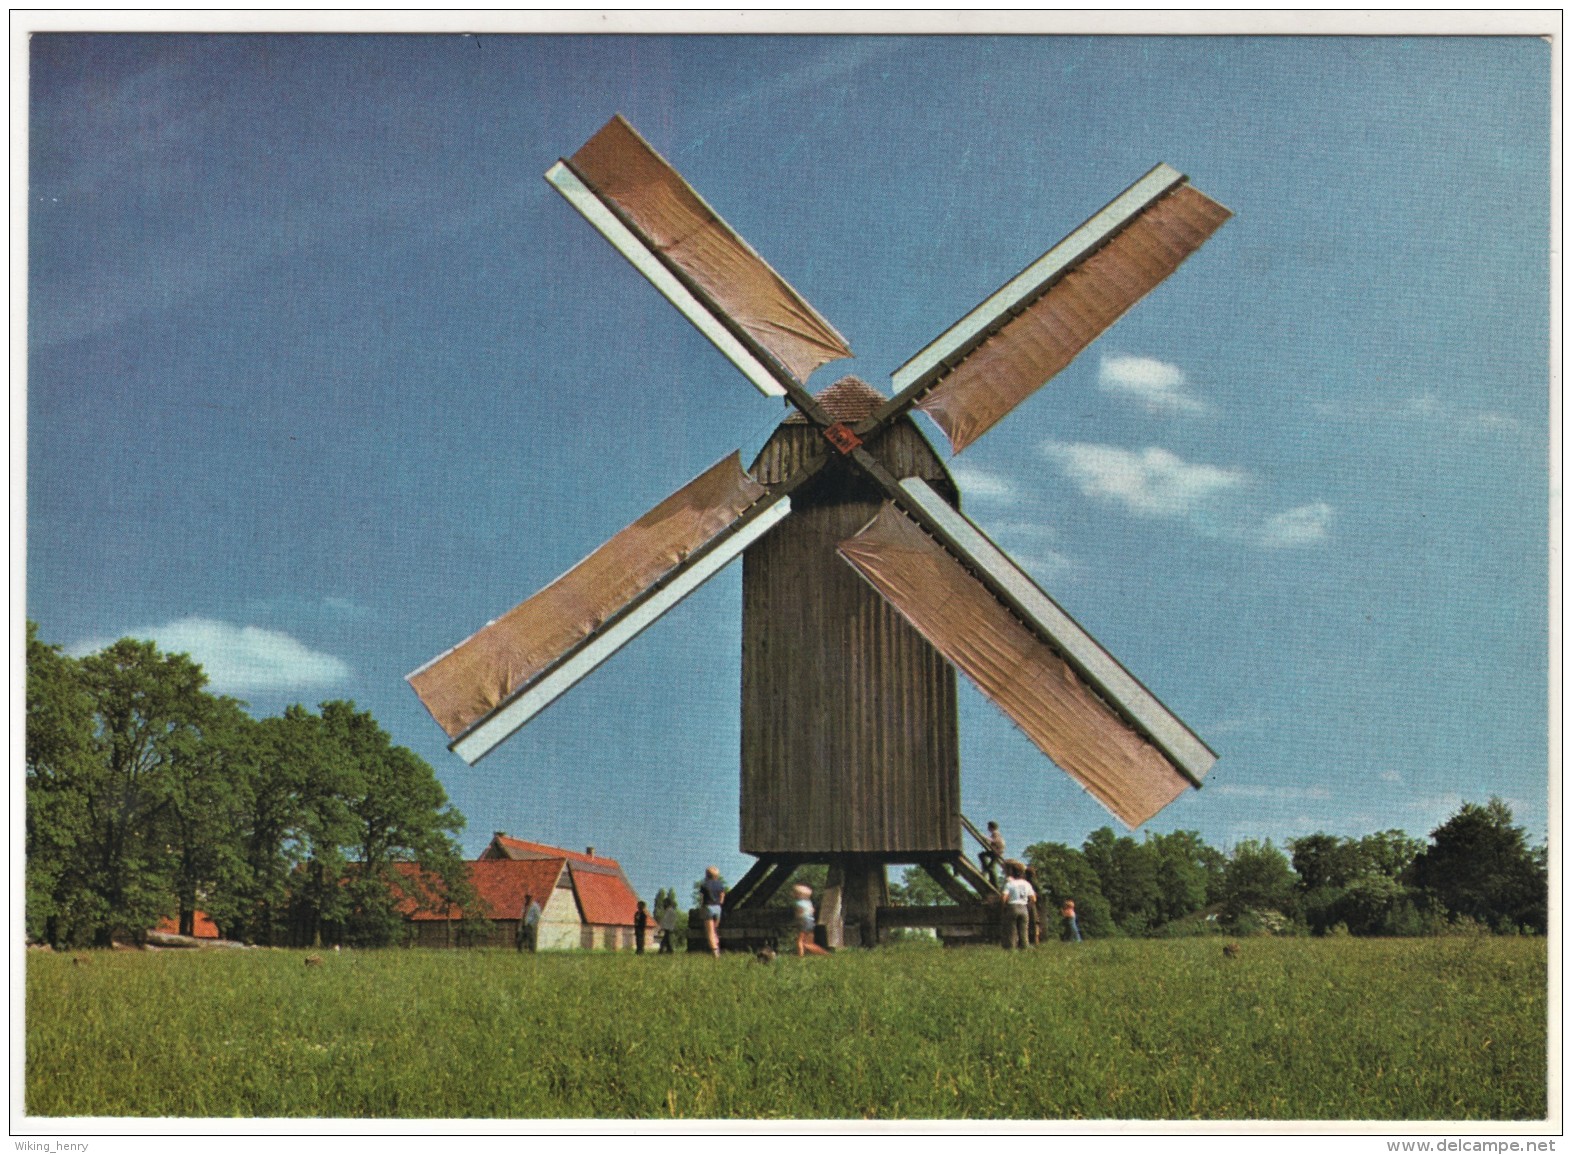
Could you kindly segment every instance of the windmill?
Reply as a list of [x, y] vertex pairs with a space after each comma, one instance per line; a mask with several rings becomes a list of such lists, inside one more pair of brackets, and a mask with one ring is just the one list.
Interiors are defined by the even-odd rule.
[[[848, 377], [815, 396], [803, 384], [818, 366], [853, 355], [843, 338], [719, 217], [620, 115], [545, 177], [766, 396], [784, 398], [795, 408], [746, 472], [734, 452], [617, 534], [558, 580], [407, 677], [460, 756], [472, 765], [726, 564], [744, 556], [741, 849], [758, 860], [729, 894], [723, 928], [734, 936], [768, 923], [762, 904], [805, 862], [830, 864], [822, 920], [876, 942], [881, 923], [982, 929], [993, 887], [962, 852], [955, 672], [961, 669], [1041, 750], [1126, 824], [1134, 828], [1202, 779], [1217, 756], [960, 512], [956, 486], [910, 415], [926, 412], [958, 453], [1043, 384], [1206, 241], [1230, 214], [1166, 164], [1157, 166], [895, 371], [892, 397]], [[917, 911], [887, 908], [885, 868], [895, 862], [921, 865], [959, 905]]]

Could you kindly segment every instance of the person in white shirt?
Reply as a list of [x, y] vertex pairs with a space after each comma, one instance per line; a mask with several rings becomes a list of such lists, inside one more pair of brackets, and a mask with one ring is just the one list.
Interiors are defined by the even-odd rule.
[[1022, 864], [1008, 860], [1004, 865], [1007, 877], [1004, 888], [1003, 934], [1003, 947], [1008, 950], [1013, 946], [1019, 949], [1026, 949], [1029, 944], [1029, 908], [1036, 900], [1036, 890], [1023, 878], [1024, 870]]
[[534, 952], [537, 948], [538, 927], [542, 914], [542, 908], [532, 895], [525, 895], [525, 909], [521, 925], [519, 949]]
[[674, 938], [678, 912], [676, 904], [674, 899], [670, 899], [665, 904], [658, 907], [657, 916], [657, 922], [660, 932], [660, 941], [658, 953], [674, 953]]

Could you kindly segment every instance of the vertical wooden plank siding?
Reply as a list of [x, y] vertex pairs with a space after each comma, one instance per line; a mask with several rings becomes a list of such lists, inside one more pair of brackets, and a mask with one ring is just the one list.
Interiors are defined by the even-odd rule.
[[[842, 466], [834, 463], [793, 497], [794, 513], [743, 555], [741, 849], [748, 853], [891, 853], [959, 850], [959, 760], [954, 669], [834, 552], [839, 542], [856, 533], [879, 509], [881, 495]], [[909, 421], [901, 421], [868, 447], [896, 477], [921, 476], [952, 501], [954, 487], [935, 453]], [[788, 477], [810, 456], [829, 451], [821, 436], [808, 425], [787, 421], [767, 443], [750, 471], [764, 485]]]

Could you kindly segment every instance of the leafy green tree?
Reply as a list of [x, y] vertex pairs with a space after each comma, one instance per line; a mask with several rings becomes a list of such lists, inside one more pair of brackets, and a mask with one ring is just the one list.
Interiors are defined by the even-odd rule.
[[1032, 866], [1038, 881], [1038, 891], [1047, 898], [1048, 922], [1047, 933], [1051, 936], [1056, 928], [1054, 917], [1065, 901], [1074, 901], [1081, 933], [1088, 938], [1107, 937], [1118, 933], [1108, 902], [1101, 892], [1099, 878], [1080, 851], [1061, 843], [1041, 842], [1028, 846], [1025, 851], [1026, 861]]
[[242, 852], [241, 824], [251, 790], [254, 766], [247, 758], [250, 730], [256, 725], [233, 698], [203, 695], [196, 700], [188, 726], [172, 739], [165, 771], [152, 784], [153, 815], [164, 838], [167, 867], [177, 902], [179, 934], [193, 935], [195, 912], [203, 908], [226, 933], [235, 930], [235, 915], [228, 897], [242, 887], [246, 863]]
[[1323, 934], [1339, 923], [1355, 934], [1394, 934], [1400, 924], [1413, 925], [1411, 898], [1401, 879], [1424, 844], [1393, 828], [1357, 839], [1336, 837], [1322, 832], [1292, 840], [1289, 845], [1298, 882], [1303, 918], [1313, 933]]
[[1295, 895], [1297, 880], [1288, 858], [1269, 841], [1244, 840], [1235, 847], [1225, 867], [1222, 885], [1222, 897], [1225, 918], [1236, 924], [1247, 911], [1275, 911], [1290, 917], [1296, 910]]
[[1351, 841], [1321, 831], [1288, 841], [1293, 869], [1297, 877], [1302, 915], [1311, 931], [1318, 935], [1324, 934], [1345, 917], [1342, 907], [1346, 886], [1359, 874], [1359, 863]]
[[398, 881], [394, 862], [419, 862], [426, 873], [440, 879], [446, 898], [469, 911], [475, 906], [461, 852], [453, 836], [464, 826], [464, 819], [450, 805], [431, 767], [408, 749], [396, 746], [369, 713], [358, 711], [352, 702], [332, 701], [321, 705], [322, 730], [344, 808], [334, 811], [334, 827], [341, 841], [337, 865], [343, 866], [343, 850], [354, 856], [354, 869], [341, 875], [345, 904], [339, 909], [349, 941], [365, 945], [383, 945], [395, 940], [402, 926], [391, 888]]
[[60, 945], [106, 944], [116, 936], [136, 936], [170, 913], [189, 934], [199, 905], [227, 932], [257, 942], [320, 941], [324, 924], [362, 944], [390, 942], [401, 924], [389, 885], [399, 862], [417, 862], [438, 882], [432, 900], [478, 913], [454, 834], [464, 825], [427, 764], [392, 741], [371, 717], [346, 702], [325, 703], [320, 717], [294, 705], [282, 717], [253, 721], [238, 701], [208, 694], [203, 670], [185, 654], [163, 654], [151, 643], [128, 638], [77, 662], [40, 640], [29, 622], [26, 751], [27, 842], [26, 913], [28, 936]]
[[174, 910], [163, 819], [174, 764], [190, 757], [209, 698], [203, 691], [207, 676], [184, 654], [162, 655], [153, 643], [127, 638], [79, 661], [84, 685], [93, 704], [96, 741], [104, 772], [87, 792], [88, 824], [88, 885], [102, 902], [102, 912], [92, 938], [96, 945], [108, 945], [115, 934], [136, 936]]
[[1355, 878], [1344, 888], [1334, 911], [1337, 921], [1345, 925], [1353, 935], [1391, 934], [1396, 930], [1399, 916], [1406, 908], [1410, 908], [1407, 889], [1396, 879], [1378, 871], [1369, 871]]
[[1424, 842], [1409, 836], [1401, 829], [1389, 829], [1365, 836], [1357, 841], [1357, 853], [1365, 873], [1377, 873], [1393, 879], [1400, 879], [1408, 872], [1416, 858], [1426, 849]]
[[1499, 930], [1526, 927], [1544, 933], [1548, 917], [1548, 885], [1547, 858], [1544, 848], [1530, 848], [1523, 828], [1514, 824], [1511, 809], [1495, 796], [1484, 806], [1468, 803], [1431, 833], [1431, 845], [1413, 861], [1413, 878], [1432, 904], [1453, 915], [1465, 917]]
[[356, 842], [356, 821], [349, 802], [361, 790], [361, 780], [352, 759], [330, 737], [322, 718], [297, 706], [285, 713], [291, 724], [292, 752], [301, 757], [292, 850], [299, 863], [289, 874], [289, 937], [294, 943], [321, 946], [326, 927], [340, 932], [349, 919], [354, 905], [346, 889], [349, 856], [345, 848]]
[[1226, 861], [1220, 852], [1206, 844], [1198, 832], [1181, 830], [1166, 834], [1147, 834], [1146, 849], [1154, 861], [1157, 890], [1157, 925], [1175, 921], [1200, 910], [1207, 905], [1209, 894], [1223, 874]]
[[1346, 885], [1358, 872], [1349, 841], [1323, 832], [1313, 834], [1290, 840], [1288, 844], [1293, 869], [1298, 877], [1298, 886], [1305, 891], [1338, 889]]
[[95, 748], [92, 698], [87, 694], [78, 663], [38, 638], [36, 622], [26, 622], [25, 818], [25, 929], [29, 939], [59, 946], [80, 944], [90, 937], [104, 913], [101, 899], [90, 887], [83, 865], [91, 845], [91, 817], [87, 801], [103, 768]]
[[1158, 881], [1158, 859], [1150, 848], [1127, 836], [1116, 836], [1112, 829], [1106, 826], [1093, 831], [1081, 848], [1087, 863], [1097, 875], [1102, 896], [1107, 900], [1113, 920], [1124, 934], [1142, 935], [1159, 923], [1159, 909], [1162, 896]]
[[238, 851], [244, 863], [236, 873], [234, 889], [224, 895], [222, 924], [243, 941], [279, 946], [289, 941], [291, 887], [308, 885], [309, 873], [303, 866], [315, 851], [329, 847], [333, 862], [342, 863], [339, 846], [350, 837], [349, 812], [330, 781], [329, 757], [320, 719], [299, 704], [288, 706], [282, 716], [264, 718], [245, 730], [236, 743], [235, 755], [248, 785], [238, 823]]
[[903, 871], [899, 881], [890, 884], [890, 895], [892, 903], [903, 906], [954, 906], [955, 901], [928, 873], [918, 866], [909, 866]]

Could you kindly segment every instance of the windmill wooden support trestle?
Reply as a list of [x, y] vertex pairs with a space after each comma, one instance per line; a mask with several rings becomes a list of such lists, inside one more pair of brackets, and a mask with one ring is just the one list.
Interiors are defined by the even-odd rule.
[[[824, 863], [831, 878], [819, 919], [868, 945], [897, 925], [934, 925], [953, 938], [987, 931], [997, 912], [994, 887], [963, 855], [955, 670], [960, 670], [1042, 751], [1129, 826], [1137, 826], [1201, 780], [1217, 756], [961, 512], [957, 485], [910, 415], [926, 412], [958, 453], [1034, 392], [1212, 236], [1230, 214], [1166, 165], [1158, 165], [899, 368], [889, 396], [850, 376], [813, 395], [804, 384], [819, 366], [852, 355], [846, 341], [619, 116], [546, 174], [548, 181], [763, 393], [793, 407], [746, 472], [734, 453], [658, 505], [552, 584], [408, 677], [463, 759], [476, 762], [730, 561], [743, 557], [742, 722], [739, 848], [758, 859], [727, 900], [722, 939], [744, 943], [783, 916], [766, 902], [802, 863]], [[920, 909], [888, 904], [887, 869], [902, 864], [921, 866], [958, 905]]]
[[[886, 940], [891, 930], [914, 928], [933, 929], [945, 944], [998, 941], [1000, 908], [1000, 891], [962, 854], [944, 853], [927, 855], [844, 854], [812, 856], [764, 853], [727, 895], [719, 936], [725, 949], [756, 950], [766, 945], [780, 948], [795, 936], [790, 909], [769, 902], [803, 865], [827, 865], [826, 887], [818, 897], [818, 921], [827, 947], [873, 946]], [[902, 865], [919, 867], [941, 887], [954, 905], [891, 905], [887, 871]], [[690, 935], [703, 933], [690, 925]]]

